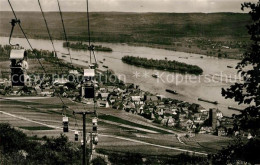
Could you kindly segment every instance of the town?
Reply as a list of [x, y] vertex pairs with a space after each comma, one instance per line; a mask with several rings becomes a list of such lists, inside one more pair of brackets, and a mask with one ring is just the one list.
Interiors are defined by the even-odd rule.
[[[93, 69], [84, 69], [84, 74], [79, 68], [75, 70], [68, 70], [66, 74], [60, 75], [48, 75], [44, 77], [39, 75], [30, 74], [26, 75], [25, 87], [15, 86], [11, 88], [11, 80], [7, 78], [0, 79], [0, 94], [7, 96], [30, 96], [53, 97], [59, 96], [68, 98], [76, 102], [84, 104], [93, 104], [92, 100], [85, 97], [85, 90], [82, 86], [82, 82], [89, 77], [88, 74], [92, 75], [91, 79], [94, 85], [96, 102], [98, 107], [107, 108], [112, 108], [115, 110], [121, 110], [144, 117], [151, 122], [159, 124], [170, 130], [179, 130], [185, 132], [187, 137], [195, 136], [195, 134], [210, 134], [218, 136], [231, 136], [237, 133], [233, 128], [233, 118], [224, 116], [221, 110], [213, 108], [211, 109], [204, 109], [201, 105], [169, 98], [162, 95], [155, 95], [146, 91], [144, 91], [137, 85], [129, 83], [125, 83], [117, 78], [117, 76], [113, 74], [113, 71], [107, 68], [103, 69], [98, 69], [95, 74]], [[45, 57], [53, 56], [52, 52], [44, 51], [37, 52]], [[245, 136], [251, 136], [249, 133], [249, 135], [245, 134]]]

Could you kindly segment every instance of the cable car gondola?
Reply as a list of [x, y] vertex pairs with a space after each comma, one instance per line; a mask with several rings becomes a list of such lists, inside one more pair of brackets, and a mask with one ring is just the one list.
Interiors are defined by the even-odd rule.
[[69, 132], [69, 120], [67, 116], [64, 116], [63, 119], [63, 130], [64, 134], [65, 132]]
[[74, 139], [76, 141], [80, 140], [79, 139], [79, 132], [77, 131], [75, 131], [74, 136], [75, 136]]
[[10, 50], [10, 59], [11, 63], [10, 66], [11, 72], [11, 76], [12, 86], [25, 86], [25, 81], [26, 81], [28, 65], [27, 60], [27, 52], [23, 49], [17, 48]]

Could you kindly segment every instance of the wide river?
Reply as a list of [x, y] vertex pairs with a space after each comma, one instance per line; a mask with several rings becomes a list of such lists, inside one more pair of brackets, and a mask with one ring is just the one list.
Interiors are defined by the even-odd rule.
[[[220, 59], [213, 57], [209, 57], [202, 55], [179, 52], [153, 48], [143, 47], [129, 46], [125, 44], [95, 43], [112, 48], [114, 52], [96, 52], [96, 56], [101, 69], [102, 65], [106, 65], [116, 73], [120, 78], [128, 83], [134, 83], [140, 86], [143, 90], [156, 94], [164, 95], [168, 97], [190, 102], [193, 103], [199, 103], [205, 108], [219, 108], [225, 116], [230, 116], [234, 113], [238, 113], [236, 111], [228, 110], [227, 106], [231, 106], [242, 109], [244, 106], [239, 106], [232, 100], [223, 98], [221, 94], [221, 88], [226, 88], [240, 79], [235, 68], [236, 64], [240, 61], [229, 59]], [[178, 74], [165, 71], [161, 71], [137, 67], [123, 63], [121, 59], [124, 55], [136, 56], [157, 59], [163, 59], [174, 60], [188, 64], [197, 65], [203, 69], [203, 75], [199, 76]], [[73, 63], [79, 64], [87, 67], [88, 64], [83, 61], [89, 61], [89, 52], [71, 50], [71, 57], [79, 60], [73, 60]], [[52, 50], [52, 46], [50, 40], [30, 39], [33, 48], [53, 51]], [[62, 47], [63, 41], [56, 40], [54, 43], [59, 57], [69, 62], [69, 56], [65, 57], [62, 57], [62, 53], [68, 53], [67, 49]], [[13, 38], [11, 43], [17, 43], [29, 50], [29, 46], [25, 39], [21, 38]], [[212, 101], [218, 101], [219, 105], [216, 105], [209, 103], [198, 101], [198, 97]], [[0, 37], [0, 45], [8, 44], [8, 37]], [[165, 89], [170, 89], [175, 90], [180, 94], [176, 95], [166, 92]], [[152, 77], [152, 74], [158, 74], [159, 78]], [[105, 58], [104, 64], [100, 63]], [[234, 68], [226, 67], [228, 66], [232, 66]]]

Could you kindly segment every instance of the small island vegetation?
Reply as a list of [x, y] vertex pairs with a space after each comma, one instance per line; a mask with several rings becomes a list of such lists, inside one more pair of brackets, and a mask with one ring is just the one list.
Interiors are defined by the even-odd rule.
[[[67, 42], [63, 42], [63, 47], [69, 47], [73, 49], [77, 49], [75, 50], [79, 49], [88, 50], [88, 45], [81, 42], [72, 43], [68, 42], [67, 44]], [[104, 47], [101, 45], [94, 45], [96, 51], [111, 52], [112, 52], [112, 49], [108, 47]]]
[[128, 56], [124, 56], [122, 59], [123, 62], [128, 64], [133, 65], [140, 67], [148, 68], [152, 68], [160, 70], [164, 70], [172, 72], [185, 73], [198, 75], [203, 73], [203, 70], [199, 67], [195, 65], [191, 65], [184, 63], [176, 61], [164, 60], [150, 59], [139, 57]]

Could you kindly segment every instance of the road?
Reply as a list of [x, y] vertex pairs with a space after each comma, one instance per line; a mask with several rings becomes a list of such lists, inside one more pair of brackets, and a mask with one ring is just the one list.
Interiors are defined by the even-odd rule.
[[[99, 134], [99, 136], [108, 137], [123, 140], [129, 141], [137, 143], [151, 146], [160, 148], [173, 150], [178, 151], [184, 152], [187, 153], [193, 153], [199, 155], [207, 156], [209, 154], [201, 152], [197, 152], [190, 150], [184, 149], [173, 147], [166, 146], [155, 144], [149, 143], [144, 141], [132, 139], [131, 138], [127, 138], [118, 136], [102, 134]], [[37, 121], [33, 120], [20, 116], [9, 113], [8, 112], [0, 111], [0, 113], [4, 114], [5, 115], [11, 116], [11, 117], [23, 120], [34, 123], [48, 127], [56, 129], [60, 129], [61, 130], [63, 128], [56, 126], [47, 124]], [[72, 132], [77, 131], [75, 130], [71, 129]]]

